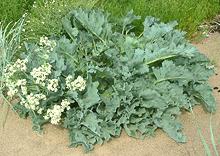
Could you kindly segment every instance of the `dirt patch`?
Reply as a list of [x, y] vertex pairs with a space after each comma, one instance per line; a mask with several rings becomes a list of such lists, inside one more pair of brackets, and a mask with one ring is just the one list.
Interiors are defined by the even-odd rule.
[[[45, 130], [43, 135], [40, 135], [32, 131], [31, 122], [29, 119], [25, 120], [18, 117], [14, 112], [10, 111], [4, 132], [0, 134], [0, 156], [73, 156], [82, 156], [86, 154], [83, 151], [81, 147], [77, 148], [68, 148], [68, 133], [66, 130], [50, 125], [45, 125]], [[158, 130], [154, 137], [140, 140], [128, 137], [125, 133], [122, 133], [121, 137], [113, 139], [109, 142], [102, 145], [97, 145], [94, 150], [85, 155], [87, 156], [155, 156], [159, 155], [164, 156], [201, 156], [205, 155], [203, 146], [198, 135], [196, 126], [195, 125], [195, 121], [192, 114], [185, 112], [180, 119], [184, 127], [184, 132], [188, 138], [188, 142], [185, 144], [179, 144], [168, 137], [165, 133], [160, 130]], [[214, 89], [214, 94], [217, 100], [217, 112], [213, 115], [212, 120], [214, 132], [220, 153], [220, 130], [220, 65], [220, 34], [215, 33], [201, 43], [195, 45], [213, 61], [218, 68], [216, 72], [219, 74], [212, 77], [210, 81], [213, 87], [218, 87], [219, 89]], [[202, 130], [203, 134], [209, 143], [211, 143], [210, 138], [209, 126], [210, 120], [210, 114], [207, 113], [199, 106], [194, 109], [194, 113], [196, 114], [196, 118]]]

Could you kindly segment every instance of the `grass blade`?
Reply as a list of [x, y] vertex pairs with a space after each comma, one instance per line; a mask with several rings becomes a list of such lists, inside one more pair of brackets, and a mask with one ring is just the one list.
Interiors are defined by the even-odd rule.
[[210, 126], [209, 124], [210, 128], [210, 133], [212, 145], [216, 156], [219, 156], [216, 145], [213, 131], [212, 124], [212, 114], [210, 117]]
[[201, 128], [199, 127], [197, 127], [197, 130], [199, 134], [200, 138], [205, 149], [205, 152], [207, 156], [212, 156], [211, 153], [210, 148], [205, 139], [201, 131]]
[[24, 20], [23, 16], [22, 18], [12, 25], [11, 23], [10, 23], [5, 26], [4, 25], [4, 24], [0, 22], [0, 66], [0, 92], [1, 98], [3, 101], [1, 108], [0, 121], [0, 127], [3, 131], [5, 125], [8, 113], [10, 107], [10, 103], [4, 96], [4, 92], [5, 84], [4, 79], [5, 81], [5, 75], [4, 70], [8, 63], [10, 63], [16, 54], [20, 45], [20, 38], [23, 26]]
[[193, 116], [197, 130], [198, 133], [202, 143], [203, 144], [206, 155], [207, 156], [212, 156], [211, 153], [211, 152], [210, 148], [205, 139], [205, 138], [202, 133], [201, 128], [199, 125], [194, 113], [192, 107], [190, 107], [190, 110]]
[[0, 122], [2, 131], [4, 129], [7, 118], [7, 117], [9, 110], [9, 105], [5, 102], [2, 103], [2, 108], [0, 116]]

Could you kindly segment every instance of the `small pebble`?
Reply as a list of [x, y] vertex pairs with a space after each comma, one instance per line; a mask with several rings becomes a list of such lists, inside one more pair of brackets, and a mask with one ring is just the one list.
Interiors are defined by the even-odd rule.
[[220, 90], [217, 91], [220, 93]]
[[217, 87], [212, 88], [215, 90], [220, 89]]
[[215, 73], [215, 75], [218, 75], [218, 73]]

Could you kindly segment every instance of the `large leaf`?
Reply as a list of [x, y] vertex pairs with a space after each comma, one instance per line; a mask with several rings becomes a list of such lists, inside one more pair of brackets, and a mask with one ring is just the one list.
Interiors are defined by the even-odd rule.
[[86, 127], [96, 134], [99, 135], [100, 133], [100, 126], [98, 125], [101, 120], [99, 119], [97, 119], [97, 115], [94, 113], [90, 113], [86, 115], [83, 122], [82, 121], [82, 125], [86, 126]]
[[133, 14], [133, 10], [132, 10], [128, 12], [126, 16], [122, 19], [123, 27], [122, 33], [126, 32], [127, 33], [135, 27], [131, 24], [136, 20], [138, 20], [142, 18], [139, 16], [137, 16]]
[[[69, 34], [74, 37], [76, 36], [75, 33], [77, 29], [75, 27], [79, 25], [82, 27], [79, 29], [85, 29], [90, 33], [96, 37], [100, 40], [105, 43], [105, 40], [111, 36], [112, 32], [111, 24], [108, 21], [108, 15], [104, 14], [103, 11], [87, 10], [84, 9], [84, 10], [80, 8], [80, 9], [75, 10], [70, 13], [70, 20], [71, 18], [73, 20], [73, 24], [72, 28], [70, 25], [70, 21], [64, 18], [63, 23], [65, 28]], [[68, 18], [67, 16], [66, 18]]]
[[193, 80], [193, 74], [185, 68], [183, 67], [185, 66], [177, 66], [171, 61], [165, 61], [162, 63], [162, 67], [158, 68], [154, 68], [153, 71], [154, 74], [156, 78], [157, 79], [155, 83], [159, 83], [165, 81], [173, 81], [177, 80], [188, 81]]
[[182, 125], [178, 122], [176, 120], [174, 115], [176, 115], [180, 113], [180, 110], [177, 108], [168, 108], [164, 114], [161, 113], [163, 112], [158, 112], [154, 117], [154, 121], [157, 126], [161, 128], [173, 139], [178, 142], [186, 142], [186, 136], [183, 135], [181, 131], [182, 129]]
[[201, 84], [197, 85], [194, 86], [194, 91], [193, 95], [198, 101], [202, 103], [209, 112], [215, 112], [216, 110], [216, 101], [212, 93], [212, 89], [206, 82], [205, 84]]
[[98, 82], [92, 82], [92, 79], [90, 78], [87, 85], [87, 90], [85, 94], [84, 94], [82, 99], [81, 100], [80, 98], [78, 102], [80, 107], [84, 109], [87, 109], [92, 106], [99, 103], [100, 99], [98, 92], [98, 89], [97, 88], [99, 84]]

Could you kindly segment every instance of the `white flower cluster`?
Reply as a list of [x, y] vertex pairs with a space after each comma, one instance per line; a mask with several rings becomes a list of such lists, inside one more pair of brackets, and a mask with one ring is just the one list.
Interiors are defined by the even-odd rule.
[[46, 96], [43, 94], [34, 94], [32, 93], [28, 95], [27, 94], [26, 99], [22, 98], [21, 101], [21, 105], [25, 106], [27, 109], [30, 109], [34, 111], [38, 111], [38, 113], [42, 113], [42, 108], [39, 107], [41, 99], [42, 100], [46, 100]]
[[49, 79], [48, 82], [47, 88], [49, 91], [56, 92], [58, 91], [58, 79]]
[[63, 113], [65, 109], [69, 110], [70, 108], [70, 102], [66, 99], [64, 100], [62, 100], [61, 105], [54, 105], [53, 109], [49, 109], [47, 110], [47, 114], [44, 116], [45, 120], [51, 119], [51, 123], [57, 125], [60, 121], [61, 119], [62, 111]]
[[27, 83], [26, 79], [20, 79], [22, 80], [18, 80], [16, 84], [16, 86], [21, 88], [21, 91], [23, 95], [27, 95], [27, 89], [26, 85]]
[[28, 61], [27, 59], [21, 60], [22, 59], [17, 59], [15, 63], [7, 65], [5, 69], [4, 70], [5, 76], [7, 77], [11, 77], [15, 72], [20, 71], [25, 72], [27, 69], [26, 64]]
[[56, 41], [54, 40], [49, 40], [48, 37], [42, 37], [41, 36], [39, 45], [43, 47], [44, 48], [46, 48], [48, 53], [52, 51], [53, 51], [56, 46]]
[[17, 93], [19, 88], [21, 88], [22, 94], [27, 94], [26, 79], [16, 80], [18, 81], [13, 80], [12, 77], [16, 72], [22, 72], [20, 71], [25, 72], [27, 69], [26, 64], [28, 61], [27, 59], [21, 60], [22, 59], [17, 59], [15, 63], [7, 65], [7, 66], [4, 70], [5, 81], [5, 85], [8, 89], [7, 95], [10, 97], [12, 97]]
[[74, 91], [77, 90], [82, 91], [84, 90], [86, 86], [86, 81], [82, 78], [84, 77], [78, 76], [77, 79], [74, 80], [73, 76], [69, 75], [66, 79], [66, 84], [67, 88]]
[[47, 64], [41, 65], [40, 67], [36, 68], [33, 69], [30, 74], [31, 74], [31, 75], [35, 80], [36, 78], [36, 84], [41, 84], [39, 85], [45, 86], [45, 81], [48, 75], [52, 73], [51, 72], [52, 64], [51, 66], [48, 62]]
[[13, 97], [18, 91], [17, 87], [16, 89], [16, 84], [14, 82], [10, 81], [8, 81], [7, 83], [6, 81], [6, 86], [8, 89], [7, 94], [9, 97]]

